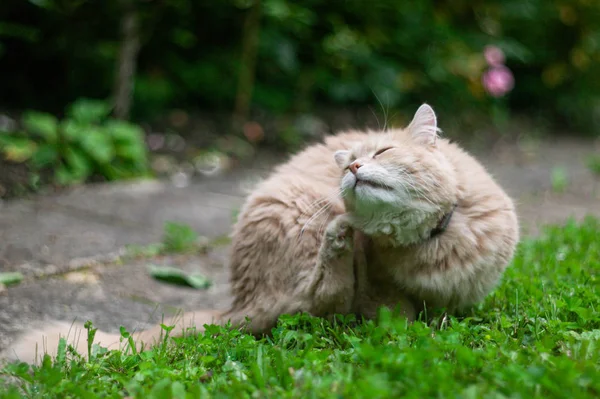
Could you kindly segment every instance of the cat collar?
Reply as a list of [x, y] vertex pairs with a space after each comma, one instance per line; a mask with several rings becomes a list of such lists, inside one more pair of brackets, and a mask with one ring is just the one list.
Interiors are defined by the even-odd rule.
[[451, 210], [443, 216], [437, 226], [432, 230], [430, 234], [430, 238], [433, 238], [443, 233], [447, 228], [453, 215], [454, 211], [458, 204], [454, 204]]

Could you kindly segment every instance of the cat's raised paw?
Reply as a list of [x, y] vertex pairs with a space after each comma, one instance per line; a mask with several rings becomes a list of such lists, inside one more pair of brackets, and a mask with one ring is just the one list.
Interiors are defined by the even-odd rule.
[[344, 252], [352, 249], [353, 243], [353, 230], [346, 215], [340, 215], [330, 222], [327, 228], [326, 235], [327, 244], [329, 248], [337, 252]]

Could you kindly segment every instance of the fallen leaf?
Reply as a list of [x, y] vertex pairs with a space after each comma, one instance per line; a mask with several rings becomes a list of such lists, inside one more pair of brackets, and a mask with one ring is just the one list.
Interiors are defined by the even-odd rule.
[[24, 277], [22, 273], [18, 272], [6, 272], [4, 273], [0, 273], [0, 284], [2, 284], [6, 286], [14, 285], [20, 283], [23, 279]]
[[173, 284], [187, 286], [197, 289], [205, 289], [211, 286], [211, 281], [203, 275], [198, 273], [188, 275], [183, 271], [174, 267], [164, 266], [149, 265], [148, 268], [150, 275], [154, 278], [158, 280]]

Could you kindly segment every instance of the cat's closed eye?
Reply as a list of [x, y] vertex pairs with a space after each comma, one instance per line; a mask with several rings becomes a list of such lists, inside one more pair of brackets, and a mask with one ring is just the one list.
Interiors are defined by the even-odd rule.
[[394, 147], [387, 147], [380, 149], [374, 153], [373, 158], [374, 158], [379, 155], [393, 148]]

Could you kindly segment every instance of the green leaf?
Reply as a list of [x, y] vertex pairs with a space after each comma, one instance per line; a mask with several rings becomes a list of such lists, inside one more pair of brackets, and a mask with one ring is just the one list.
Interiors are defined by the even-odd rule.
[[83, 152], [73, 147], [68, 147], [65, 151], [65, 160], [66, 164], [58, 166], [55, 171], [55, 179], [58, 184], [63, 185], [68, 185], [81, 182], [86, 180], [92, 172], [92, 165], [90, 161]]
[[84, 136], [86, 130], [89, 126], [79, 122], [72, 120], [63, 120], [60, 126], [62, 137], [66, 140], [70, 142], [80, 142]]
[[100, 173], [108, 180], [116, 180], [127, 177], [127, 176], [122, 173], [121, 168], [120, 168], [113, 163], [114, 164], [104, 164], [99, 166]]
[[22, 137], [18, 136], [12, 132], [0, 131], [0, 148], [1, 148], [5, 145], [11, 144], [14, 139], [17, 138], [22, 139]]
[[4, 155], [5, 159], [12, 162], [23, 162], [28, 160], [32, 157], [36, 150], [37, 146], [32, 140], [25, 138], [0, 133], [0, 149]]
[[0, 284], [3, 284], [7, 286], [16, 284], [20, 283], [23, 279], [24, 277], [22, 273], [18, 272], [3, 272], [5, 273], [0, 273]]
[[55, 179], [56, 183], [62, 186], [67, 186], [76, 182], [80, 179], [72, 173], [65, 165], [61, 165], [55, 169]]
[[177, 285], [188, 286], [197, 289], [205, 289], [211, 286], [211, 281], [206, 277], [198, 273], [194, 274], [188, 275], [183, 271], [174, 267], [164, 266], [148, 265], [148, 271], [152, 277], [158, 280]]
[[109, 163], [115, 157], [115, 151], [110, 137], [107, 132], [96, 127], [91, 127], [87, 133], [81, 138], [81, 146], [89, 156], [99, 163]]
[[109, 116], [112, 108], [107, 102], [100, 100], [88, 99], [80, 99], [75, 102], [68, 108], [67, 113], [68, 116], [78, 122], [86, 124], [90, 124], [99, 122]]
[[103, 164], [98, 166], [99, 171], [103, 176], [109, 180], [114, 180], [148, 176], [147, 172], [147, 168], [144, 164], [140, 165], [134, 162], [129, 161], [123, 162], [118, 160], [114, 160], [111, 164]]
[[121, 158], [122, 158], [138, 162], [142, 162], [145, 163], [147, 154], [145, 146], [135, 142], [121, 142], [116, 144], [116, 154]]
[[65, 363], [67, 350], [67, 343], [66, 338], [62, 337], [59, 339], [59, 343], [57, 351], [57, 356], [55, 362], [58, 366], [63, 367]]
[[178, 381], [174, 381], [172, 385], [171, 386], [171, 393], [173, 398], [185, 398], [186, 396], [186, 390], [185, 386], [182, 382]]
[[73, 176], [75, 176], [81, 180], [83, 180], [89, 176], [92, 171], [92, 167], [91, 163], [89, 159], [85, 154], [85, 153], [73, 147], [68, 147], [65, 152], [65, 159]]
[[112, 137], [116, 140], [122, 142], [134, 143], [143, 144], [144, 131], [139, 126], [123, 121], [113, 119], [105, 122], [105, 127]]
[[187, 281], [190, 286], [197, 289], [205, 289], [210, 287], [211, 285], [211, 280], [202, 274], [196, 273], [197, 274], [192, 274], [188, 276], [187, 277]]
[[57, 141], [58, 135], [58, 121], [53, 115], [34, 111], [28, 111], [23, 114], [22, 122], [27, 132], [37, 135], [52, 143]]
[[36, 168], [41, 168], [53, 163], [57, 161], [59, 156], [58, 152], [56, 147], [50, 144], [44, 144], [39, 146], [31, 158], [32, 165]]

